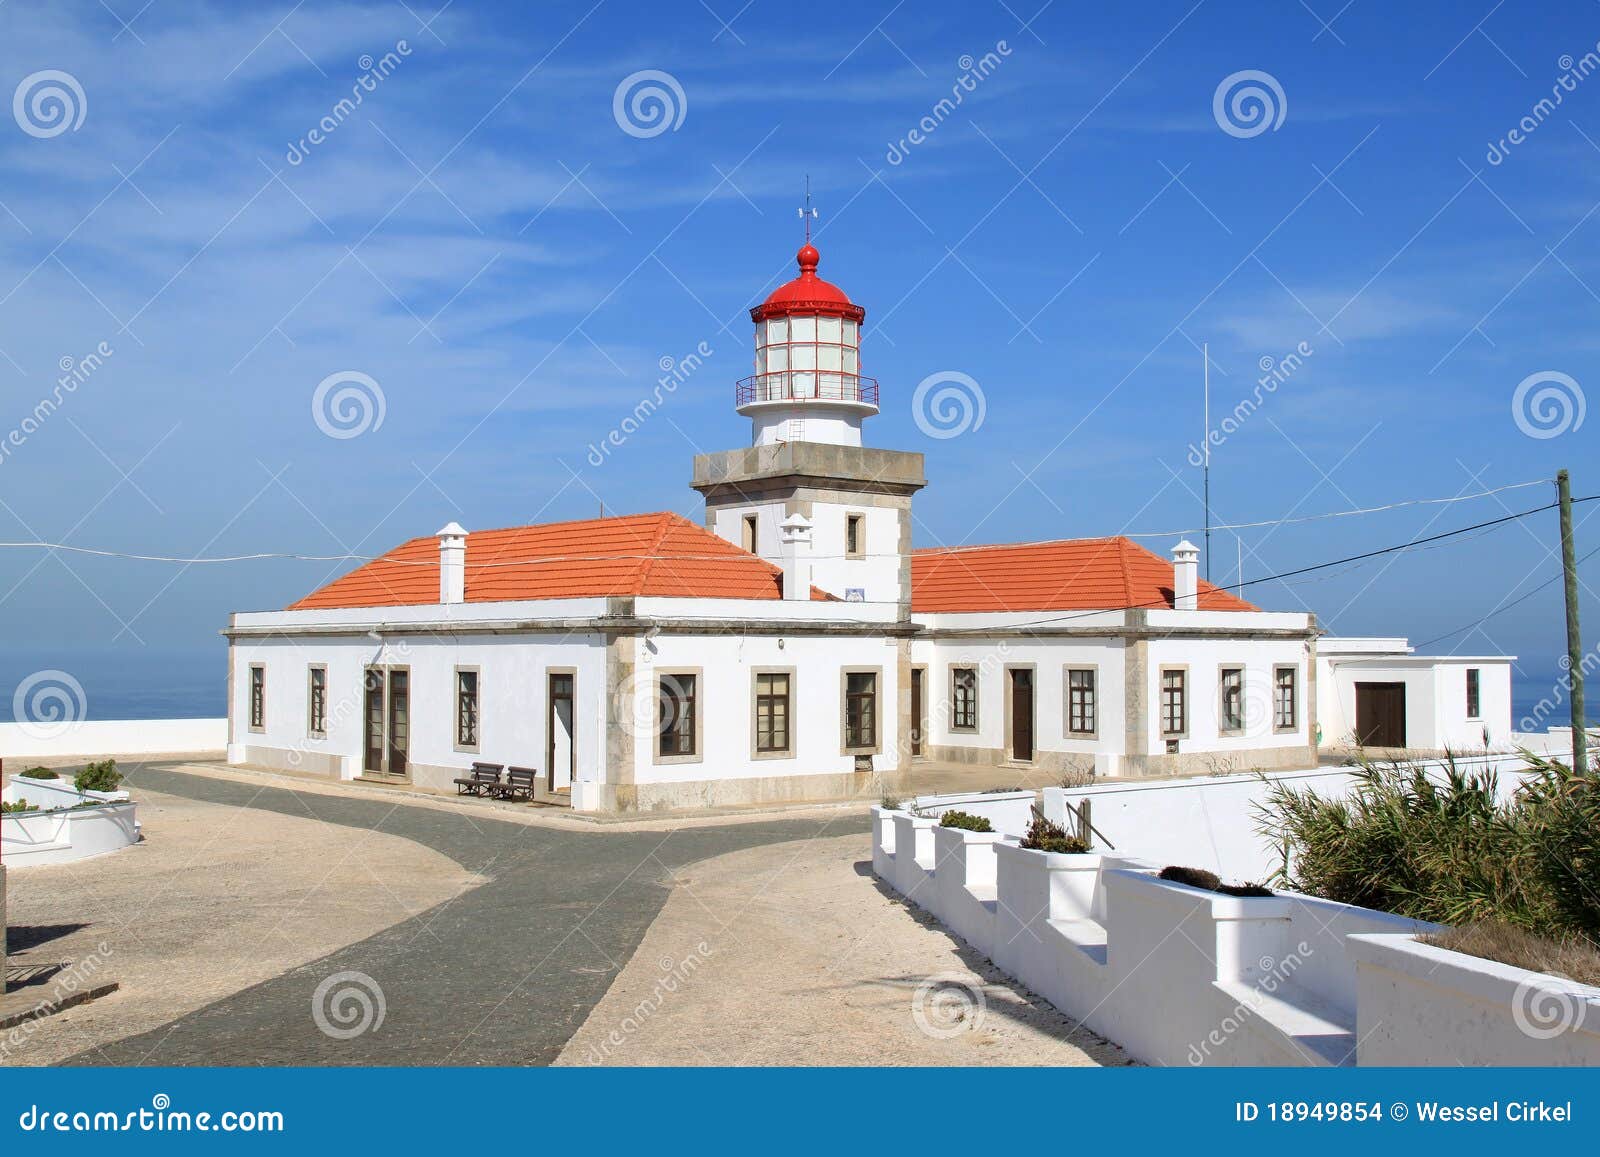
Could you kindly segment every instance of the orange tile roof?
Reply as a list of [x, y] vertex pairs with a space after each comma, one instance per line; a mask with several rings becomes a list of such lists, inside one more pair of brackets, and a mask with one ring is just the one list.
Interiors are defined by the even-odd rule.
[[[1124, 537], [959, 548], [932, 548], [915, 551], [912, 558], [912, 606], [916, 613], [1172, 608], [1173, 563]], [[1201, 580], [1198, 603], [1201, 610], [1257, 610], [1252, 605]]]
[[[664, 512], [472, 532], [466, 536], [466, 598], [468, 602], [635, 596], [761, 599], [782, 598], [781, 570], [674, 513]], [[289, 605], [292, 610], [431, 604], [439, 601], [439, 542], [433, 535], [410, 540]], [[832, 598], [813, 588], [813, 599]]]

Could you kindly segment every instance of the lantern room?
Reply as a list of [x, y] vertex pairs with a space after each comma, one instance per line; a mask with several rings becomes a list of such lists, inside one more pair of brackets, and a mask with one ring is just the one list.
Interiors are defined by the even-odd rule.
[[821, 255], [809, 242], [798, 251], [799, 276], [780, 287], [750, 313], [755, 326], [755, 373], [737, 383], [737, 412], [752, 419], [752, 440], [755, 446], [798, 441], [860, 446], [862, 419], [878, 412], [878, 383], [860, 374], [860, 335], [865, 309], [853, 303], [840, 288], [816, 276]]

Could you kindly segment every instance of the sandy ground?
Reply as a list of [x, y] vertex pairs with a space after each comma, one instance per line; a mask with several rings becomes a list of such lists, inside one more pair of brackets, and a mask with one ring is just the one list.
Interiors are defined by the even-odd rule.
[[748, 849], [694, 864], [678, 872], [676, 889], [631, 960], [555, 1062], [564, 1065], [1119, 1065], [1131, 1063], [1121, 1050], [1074, 1025], [1040, 998], [1019, 988], [921, 912], [886, 893], [871, 876], [867, 840], [852, 835]]
[[0, 1035], [0, 1063], [48, 1065], [79, 1052], [159, 1027], [187, 1013], [369, 936], [456, 896], [480, 880], [452, 860], [408, 839], [277, 814], [205, 803], [142, 789], [137, 794], [145, 841], [131, 848], [74, 864], [34, 867], [8, 873], [11, 967], [67, 962], [121, 982], [120, 992]]

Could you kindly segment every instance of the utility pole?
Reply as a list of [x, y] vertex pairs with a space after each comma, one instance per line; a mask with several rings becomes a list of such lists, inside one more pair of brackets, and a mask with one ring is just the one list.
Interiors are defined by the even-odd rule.
[[1582, 663], [1583, 659], [1578, 604], [1579, 585], [1572, 519], [1572, 502], [1568, 470], [1562, 468], [1557, 475], [1561, 545], [1565, 595], [1565, 619], [1567, 644], [1569, 696], [1572, 733], [1572, 768], [1577, 773], [1582, 774], [1588, 771], [1586, 721]]

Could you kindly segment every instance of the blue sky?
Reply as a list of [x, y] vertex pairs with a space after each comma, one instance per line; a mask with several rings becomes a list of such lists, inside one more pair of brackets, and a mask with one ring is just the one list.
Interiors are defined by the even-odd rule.
[[[930, 486], [917, 498], [918, 545], [1185, 529], [1199, 524], [1200, 342], [1210, 343], [1214, 420], [1255, 390], [1264, 360], [1311, 352], [1213, 452], [1215, 519], [1244, 522], [1470, 493], [1574, 470], [1579, 493], [1600, 491], [1593, 451], [1600, 417], [1549, 438], [1523, 433], [1512, 400], [1530, 374], [1564, 373], [1574, 402], [1599, 381], [1600, 75], [1571, 80], [1558, 107], [1534, 111], [1600, 42], [1600, 9], [1586, 0], [1549, 4], [1195, 3], [1089, 6], [1014, 0], [805, 9], [770, 3], [433, 4], [8, 3], [0, 6], [0, 96], [25, 89], [0, 131], [0, 427], [17, 431], [62, 373], [104, 344], [112, 353], [0, 459], [0, 536], [154, 555], [376, 552], [454, 519], [474, 528], [663, 508], [696, 515], [689, 456], [746, 442], [732, 383], [749, 372], [749, 306], [792, 273], [802, 179], [811, 176], [824, 274], [868, 308], [863, 364], [883, 384], [884, 412], [868, 424], [873, 444], [926, 451]], [[8, 549], [0, 553], [0, 632], [27, 666], [111, 663], [159, 683], [172, 652], [221, 652], [215, 634], [229, 611], [281, 606], [341, 568], [303, 561], [181, 566]], [[1269, 608], [1313, 609], [1338, 633], [1406, 633], [1419, 642], [1473, 622], [1557, 573], [1553, 514], [1441, 547], [1247, 592]], [[1268, 575], [1545, 503], [1542, 487], [1462, 503], [1214, 536], [1213, 578]], [[1519, 653], [1534, 684], [1548, 684], [1563, 637], [1557, 584], [1435, 649]], [[983, 396], [983, 423], [953, 438], [929, 437], [911, 410], [916, 384], [938, 373], [968, 374]], [[318, 383], [352, 371], [381, 390], [384, 420], [354, 437], [328, 437], [312, 414]], [[713, 350], [653, 417], [596, 467], [587, 454], [654, 388], [660, 362]], [[619, 123], [613, 101], [624, 79], [648, 69], [671, 77], [674, 127]], [[1226, 77], [1249, 69], [1271, 76], [1274, 127], [1219, 122], [1213, 100]], [[67, 73], [68, 128], [27, 101]], [[1488, 152], [1527, 116], [1535, 123], [1492, 164]], [[1580, 506], [1580, 548], [1600, 530]], [[335, 111], [366, 74], [359, 108]], [[959, 108], [936, 108], [968, 76]]]

